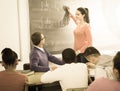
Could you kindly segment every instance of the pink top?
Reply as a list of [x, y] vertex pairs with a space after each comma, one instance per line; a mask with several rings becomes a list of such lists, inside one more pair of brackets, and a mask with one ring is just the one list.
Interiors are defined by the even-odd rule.
[[87, 23], [86, 23], [83, 25], [78, 25], [80, 24], [78, 20], [72, 15], [71, 16], [72, 20], [73, 19], [77, 26], [75, 30], [74, 31], [74, 49], [75, 51], [80, 50], [81, 53], [83, 53], [85, 49], [89, 46], [92, 46], [92, 37], [90, 29], [91, 31], [91, 29], [90, 25]]
[[24, 87], [28, 80], [26, 76], [20, 73], [16, 72], [11, 72], [1, 71], [0, 74], [0, 91], [24, 91]]
[[85, 91], [120, 91], [120, 82], [115, 80], [111, 80], [106, 78], [101, 78], [96, 80], [88, 87], [89, 88]]

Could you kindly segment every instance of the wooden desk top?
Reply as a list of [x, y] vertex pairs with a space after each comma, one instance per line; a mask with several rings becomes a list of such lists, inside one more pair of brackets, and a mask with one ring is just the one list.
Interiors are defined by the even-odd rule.
[[38, 85], [42, 84], [40, 80], [41, 76], [46, 72], [36, 72], [32, 75], [29, 75], [28, 78], [28, 85]]

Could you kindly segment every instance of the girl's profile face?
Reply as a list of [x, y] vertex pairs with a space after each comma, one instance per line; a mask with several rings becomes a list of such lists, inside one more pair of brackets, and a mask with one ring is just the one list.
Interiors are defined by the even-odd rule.
[[75, 14], [77, 19], [81, 20], [82, 19], [84, 18], [84, 14], [83, 16], [79, 10], [76, 10], [76, 14]]
[[90, 55], [88, 58], [91, 63], [96, 64], [98, 63], [100, 56], [98, 55]]
[[119, 79], [119, 71], [115, 68], [113, 68], [113, 72], [116, 79]]

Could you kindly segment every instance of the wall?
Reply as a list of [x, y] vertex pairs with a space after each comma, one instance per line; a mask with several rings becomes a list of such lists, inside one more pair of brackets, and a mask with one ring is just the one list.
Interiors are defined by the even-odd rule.
[[[23, 61], [19, 62], [19, 64], [17, 68], [18, 69], [22, 69], [22, 65], [27, 62], [29, 62], [29, 50], [30, 52], [29, 45], [29, 28], [28, 23], [29, 25], [28, 21], [29, 22], [28, 20], [29, 18], [27, 14], [28, 14], [28, 10], [27, 10], [28, 5], [27, 0], [0, 0], [0, 13], [1, 11], [0, 18], [0, 26], [1, 24], [0, 29], [0, 53], [2, 49], [6, 47], [10, 47], [11, 48], [15, 51], [16, 51], [19, 57], [19, 58]], [[3, 68], [0, 64], [0, 70], [4, 69]], [[1, 61], [1, 56], [0, 59]]]
[[19, 32], [18, 17], [17, 2], [17, 0], [0, 0], [0, 13], [1, 11], [0, 16], [0, 53], [2, 49], [6, 47], [10, 47], [11, 48], [17, 52], [20, 58], [20, 39]]
[[19, 16], [19, 23], [20, 27], [19, 25], [20, 29], [20, 40], [21, 54], [20, 52], [21, 56], [21, 60], [23, 60], [19, 63], [20, 65], [19, 64], [18, 69], [22, 68], [22, 66], [24, 63], [28, 63], [29, 61], [30, 46], [30, 35], [29, 31], [30, 33], [29, 28], [29, 14], [28, 1], [26, 0], [18, 0], [18, 4]]

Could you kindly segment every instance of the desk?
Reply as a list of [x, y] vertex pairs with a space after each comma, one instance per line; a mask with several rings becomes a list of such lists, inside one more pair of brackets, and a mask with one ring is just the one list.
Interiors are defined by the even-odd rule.
[[35, 72], [34, 74], [26, 76], [28, 77], [27, 91], [39, 91], [39, 89], [38, 89], [42, 84], [40, 80], [40, 77], [45, 73], [43, 72]]
[[40, 80], [41, 76], [45, 73], [43, 72], [36, 72], [32, 75], [27, 76], [28, 78], [28, 85], [33, 85], [42, 84]]
[[40, 81], [41, 76], [45, 73], [43, 72], [36, 72], [32, 75], [29, 75], [28, 78], [28, 91], [62, 91], [61, 88], [60, 84], [58, 83], [60, 82], [49, 83], [45, 84]]

